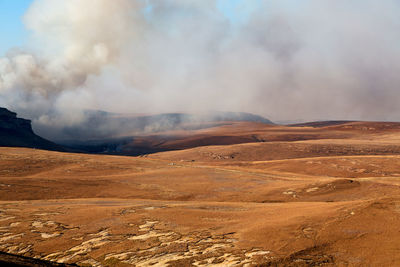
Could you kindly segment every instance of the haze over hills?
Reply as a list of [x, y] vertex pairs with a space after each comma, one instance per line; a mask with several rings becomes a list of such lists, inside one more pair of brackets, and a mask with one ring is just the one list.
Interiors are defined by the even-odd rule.
[[42, 124], [36, 121], [34, 128], [40, 135], [57, 142], [66, 140], [81, 141], [115, 138], [152, 133], [163, 132], [171, 130], [186, 130], [210, 127], [218, 122], [235, 121], [245, 121], [272, 124], [271, 121], [261, 116], [243, 112], [226, 112], [212, 111], [200, 114], [176, 113], [169, 113], [150, 115], [136, 115], [112, 113], [103, 111], [91, 110], [84, 111], [83, 120], [72, 125], [54, 125]]
[[[74, 127], [62, 127], [48, 130], [54, 133], [59, 132], [79, 139], [59, 140], [56, 144], [34, 134], [29, 120], [16, 118], [16, 114], [2, 108], [0, 135], [2, 133], [1, 146], [15, 146], [39, 148], [51, 150], [83, 152], [89, 153], [123, 155], [136, 156], [165, 151], [182, 150], [205, 146], [228, 145], [251, 143], [267, 143], [283, 141], [292, 141], [351, 138], [356, 130], [366, 130], [366, 132], [386, 131], [390, 132], [400, 127], [400, 123], [390, 122], [325, 121], [287, 125], [275, 125], [270, 121], [262, 117], [247, 113], [221, 112], [215, 112], [204, 115], [195, 115], [180, 113], [174, 113], [154, 115], [138, 116], [118, 114], [99, 111], [88, 111], [87, 120], [83, 123]], [[102, 129], [109, 129], [103, 132]]]
[[199, 142], [186, 145], [178, 145], [160, 146], [164, 142], [182, 139], [181, 131], [194, 131], [190, 134], [195, 134], [196, 130], [206, 129], [238, 122], [256, 122], [266, 124], [272, 124], [272, 122], [260, 116], [242, 112], [211, 112], [200, 115], [174, 113], [140, 116], [119, 114], [100, 111], [86, 111], [84, 122], [70, 126], [38, 126], [38, 132], [46, 136], [53, 137], [54, 143], [43, 138], [33, 133], [30, 120], [21, 119], [16, 117], [15, 113], [1, 107], [0, 112], [0, 146], [14, 146], [29, 147], [52, 150], [64, 150], [94, 153], [105, 153], [129, 155], [137, 155], [204, 145], [230, 144], [257, 141], [251, 137], [237, 138], [229, 141], [225, 138], [210, 138], [205, 134], [196, 135]]
[[[197, 130], [201, 132], [201, 130], [234, 123], [235, 122], [254, 122], [266, 124], [274, 124], [269, 120], [260, 116], [243, 112], [220, 112], [216, 111], [199, 114], [173, 113], [169, 113], [152, 115], [136, 115], [122, 114], [88, 110], [84, 115], [84, 120], [79, 123], [75, 123], [72, 125], [51, 125], [36, 123], [35, 127], [37, 132], [55, 142], [77, 151], [96, 153], [131, 155], [138, 155], [163, 151], [181, 149], [185, 147], [176, 145], [170, 146], [160, 145], [168, 141], [182, 139], [181, 132], [190, 131], [194, 134]], [[192, 143], [188, 146], [229, 144], [256, 141], [251, 137], [227, 141], [229, 139], [214, 138], [210, 138], [202, 134], [196, 136], [201, 141], [196, 144]]]

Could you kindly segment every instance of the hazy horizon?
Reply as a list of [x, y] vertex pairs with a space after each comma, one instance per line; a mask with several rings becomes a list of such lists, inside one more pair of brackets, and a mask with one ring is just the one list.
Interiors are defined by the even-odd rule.
[[[274, 121], [349, 120], [400, 121], [400, 75], [400, 48], [397, 44], [400, 38], [400, 2], [395, 0], [375, 1], [326, 1], [308, 0], [301, 3], [294, 1], [167, 0], [163, 1], [147, 0], [84, 0], [33, 0], [15, 4], [3, 2], [2, 14], [9, 14], [3, 21], [2, 39], [8, 40], [2, 44], [1, 51], [7, 51], [0, 59], [0, 105], [18, 112], [19, 116], [30, 118], [35, 125], [57, 126], [78, 124], [85, 120], [84, 109], [95, 109], [124, 113], [202, 112], [212, 110], [255, 113]], [[22, 12], [24, 29], [20, 26], [21, 20], [18, 12]], [[12, 37], [12, 25], [17, 25]]]

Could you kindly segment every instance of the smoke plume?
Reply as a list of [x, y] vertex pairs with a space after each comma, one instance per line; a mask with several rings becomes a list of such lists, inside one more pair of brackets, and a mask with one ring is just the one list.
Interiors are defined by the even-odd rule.
[[85, 109], [97, 109], [126, 113], [188, 112], [202, 112], [206, 110], [224, 110], [254, 112], [274, 120], [354, 119], [375, 120], [400, 120], [400, 46], [400, 2], [396, 0], [321, 1], [317, 0], [295, 1], [239, 1], [228, 16], [219, 6], [228, 0], [57, 0], [35, 0], [24, 17], [25, 26], [31, 31], [29, 47], [11, 49], [0, 61], [0, 105], [19, 112], [21, 116], [33, 119], [34, 125], [58, 126], [80, 124], [85, 118]]

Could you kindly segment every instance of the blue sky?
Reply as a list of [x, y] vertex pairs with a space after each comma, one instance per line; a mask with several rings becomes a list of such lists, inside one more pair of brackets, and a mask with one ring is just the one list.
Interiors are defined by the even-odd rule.
[[0, 0], [0, 56], [5, 54], [7, 50], [13, 47], [19, 46], [23, 45], [26, 39], [27, 33], [24, 26], [22, 21], [22, 17], [33, 0]]
[[[10, 48], [23, 46], [27, 39], [28, 33], [24, 26], [22, 19], [29, 6], [34, 0], [0, 0], [0, 56], [3, 56]], [[233, 23], [242, 23], [247, 19], [249, 15], [257, 6], [257, 4], [262, 0], [217, 0], [217, 6], [228, 19]], [[248, 1], [252, 1], [249, 6]]]
[[225, 16], [233, 23], [242, 23], [246, 21], [251, 13], [253, 11], [258, 8], [262, 0], [218, 0], [217, 5], [218, 9], [222, 11]]

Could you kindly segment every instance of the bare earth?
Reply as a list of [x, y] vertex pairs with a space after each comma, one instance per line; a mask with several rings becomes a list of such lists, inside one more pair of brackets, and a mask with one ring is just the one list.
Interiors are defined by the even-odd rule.
[[[234, 123], [209, 129], [167, 134], [180, 137], [161, 145], [171, 148], [186, 148], [182, 150], [158, 153], [140, 157], [132, 157], [62, 153], [20, 148], [0, 148], [0, 251], [64, 263], [76, 263], [83, 266], [338, 266], [400, 266], [400, 123], [345, 122], [316, 128], [275, 126], [252, 123]], [[225, 145], [192, 147], [207, 144], [211, 140]]]

